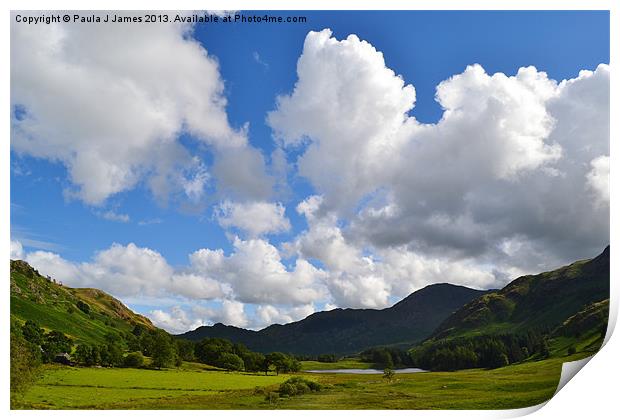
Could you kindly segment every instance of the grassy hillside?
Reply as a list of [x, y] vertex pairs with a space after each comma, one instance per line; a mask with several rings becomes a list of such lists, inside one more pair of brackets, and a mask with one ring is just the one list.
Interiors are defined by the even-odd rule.
[[552, 353], [560, 355], [569, 354], [575, 352], [596, 352], [601, 346], [606, 331], [609, 313], [609, 299], [607, 299], [587, 306], [582, 310], [567, 319], [550, 334], [549, 346]]
[[105, 342], [104, 338], [106, 334], [111, 331], [119, 333], [129, 332], [138, 324], [150, 329], [155, 328], [147, 318], [134, 313], [118, 300], [100, 290], [87, 288], [69, 288], [41, 275], [24, 261], [11, 261], [10, 277], [11, 297], [11, 318], [23, 323], [29, 320], [35, 321], [43, 328], [47, 330], [58, 330], [69, 336], [77, 343], [101, 344]]
[[242, 342], [252, 350], [264, 352], [281, 351], [306, 355], [316, 355], [324, 353], [353, 354], [370, 347], [386, 345], [407, 347], [425, 338], [449, 315], [471, 300], [488, 292], [443, 283], [428, 286], [413, 293], [391, 307], [382, 310], [366, 309], [337, 309], [315, 313], [302, 320], [283, 325], [275, 324], [257, 332], [220, 324], [202, 327], [179, 336], [191, 340], [199, 340], [206, 337], [226, 338], [235, 342]]
[[609, 298], [610, 267], [609, 262], [609, 246], [600, 255], [593, 259], [579, 261], [559, 269], [535, 275], [529, 275], [518, 278], [499, 291], [487, 294], [470, 302], [445, 320], [430, 338], [437, 339], [461, 336], [506, 333], [519, 333], [534, 329], [553, 329], [590, 305]]
[[496, 368], [524, 361], [569, 356], [578, 353], [592, 353], [597, 351], [602, 344], [606, 331], [609, 309], [609, 246], [601, 255], [590, 260], [579, 261], [565, 267], [536, 275], [520, 277], [498, 291], [484, 295], [465, 305], [444, 321], [430, 338], [409, 350], [415, 365], [432, 370], [457, 370], [477, 367]]

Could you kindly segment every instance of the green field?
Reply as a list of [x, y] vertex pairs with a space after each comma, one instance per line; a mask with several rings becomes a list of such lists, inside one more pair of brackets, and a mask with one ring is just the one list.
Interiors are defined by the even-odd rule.
[[333, 362], [301, 361], [301, 370], [320, 370], [343, 369], [364, 369], [373, 368], [373, 364], [368, 362], [363, 362], [359, 360], [355, 359], [343, 359], [337, 362]]
[[267, 387], [278, 384], [288, 379], [291, 375], [274, 375], [235, 373], [229, 373], [210, 369], [198, 370], [196, 363], [181, 369], [152, 370], [144, 369], [95, 368], [77, 368], [54, 366], [47, 366], [42, 377], [25, 395], [21, 403], [24, 408], [48, 409], [93, 408], [120, 408], [138, 403], [142, 406], [157, 408], [158, 404], [168, 400], [173, 401], [190, 397], [202, 397], [238, 390], [253, 390], [257, 387]]
[[[518, 364], [492, 370], [473, 369], [454, 372], [434, 372], [410, 374], [397, 374], [392, 382], [388, 382], [380, 375], [331, 374], [327, 373], [299, 374], [325, 385], [322, 391], [278, 400], [269, 404], [265, 399], [266, 394], [277, 389], [290, 375], [274, 375], [234, 373], [202, 369], [200, 364], [185, 365], [182, 369], [153, 370], [133, 369], [47, 367], [43, 376], [25, 395], [15, 408], [62, 409], [94, 408], [101, 409], [363, 409], [502, 409], [526, 407], [542, 403], [553, 396], [559, 380], [562, 362], [582, 358], [584, 353], [567, 358], [554, 358], [542, 361]], [[363, 367], [357, 361], [344, 361], [345, 367]], [[338, 364], [324, 363], [317, 368], [330, 369]], [[317, 365], [306, 362], [304, 368], [310, 367], [316, 369]]]

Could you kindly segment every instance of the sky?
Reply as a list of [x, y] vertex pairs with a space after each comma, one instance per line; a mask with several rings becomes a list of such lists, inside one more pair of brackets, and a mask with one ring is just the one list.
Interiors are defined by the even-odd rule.
[[445, 281], [478, 289], [499, 288], [520, 275], [539, 272], [600, 253], [609, 241], [609, 12], [424, 12], [276, 12], [283, 16], [306, 16], [307, 23], [261, 24], [27, 24], [11, 22], [11, 258], [24, 259], [41, 271], [72, 287], [97, 287], [110, 293], [173, 334], [217, 322], [255, 329], [301, 319], [313, 312], [337, 307], [384, 308], [426, 285]]

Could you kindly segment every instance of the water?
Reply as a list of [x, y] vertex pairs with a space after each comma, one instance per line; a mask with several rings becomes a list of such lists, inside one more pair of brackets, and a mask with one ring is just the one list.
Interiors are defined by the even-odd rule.
[[[333, 369], [329, 370], [307, 370], [304, 372], [311, 373], [337, 373], [360, 374], [383, 374], [384, 372], [383, 370], [371, 369]], [[405, 368], [401, 369], [394, 369], [395, 374], [402, 373], [420, 373], [428, 371], [416, 368]]]

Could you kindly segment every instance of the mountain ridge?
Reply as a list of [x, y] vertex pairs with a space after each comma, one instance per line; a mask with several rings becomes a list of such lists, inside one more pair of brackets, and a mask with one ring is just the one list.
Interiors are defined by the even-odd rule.
[[219, 323], [209, 326], [203, 326], [176, 336], [194, 341], [209, 337], [225, 338], [237, 342], [241, 342], [254, 351], [284, 351], [299, 354], [319, 354], [326, 353], [345, 354], [356, 353], [369, 347], [385, 345], [410, 345], [423, 339], [431, 333], [436, 326], [450, 314], [472, 299], [489, 292], [445, 283], [437, 283], [420, 289], [388, 308], [382, 309], [364, 309], [338, 308], [328, 311], [316, 312], [301, 320], [285, 324], [273, 324], [257, 331], [249, 330]]

